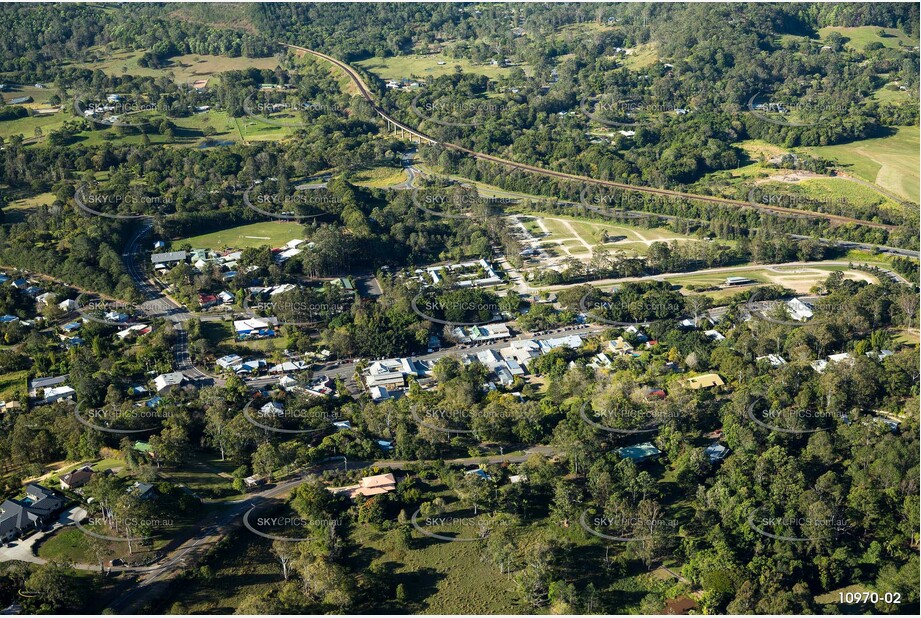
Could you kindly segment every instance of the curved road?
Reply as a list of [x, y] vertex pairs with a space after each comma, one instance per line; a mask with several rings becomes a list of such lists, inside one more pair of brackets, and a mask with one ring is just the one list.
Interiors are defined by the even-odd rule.
[[324, 59], [344, 71], [356, 86], [362, 97], [366, 99], [378, 114], [390, 124], [422, 140], [464, 153], [472, 157], [535, 174], [584, 183], [669, 197], [674, 197], [701, 201], [719, 205], [750, 209], [788, 217], [800, 218], [824, 219], [836, 224], [856, 224], [894, 231], [898, 226], [866, 221], [838, 215], [805, 211], [777, 206], [757, 205], [746, 201], [694, 194], [651, 187], [632, 185], [561, 172], [505, 159], [469, 149], [449, 142], [441, 142], [397, 120], [375, 102], [373, 95], [359, 74], [348, 64], [325, 54], [303, 47], [286, 44], [281, 44], [286, 47]]

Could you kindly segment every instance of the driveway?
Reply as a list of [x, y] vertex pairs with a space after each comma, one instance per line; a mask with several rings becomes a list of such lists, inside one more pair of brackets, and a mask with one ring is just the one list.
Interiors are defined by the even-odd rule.
[[40, 564], [45, 564], [46, 560], [38, 557], [35, 552], [35, 547], [38, 542], [56, 531], [62, 527], [73, 524], [86, 516], [86, 512], [81, 506], [76, 506], [63, 512], [55, 523], [47, 531], [38, 531], [27, 538], [14, 541], [14, 547], [0, 546], [0, 562], [13, 561], [19, 561]]

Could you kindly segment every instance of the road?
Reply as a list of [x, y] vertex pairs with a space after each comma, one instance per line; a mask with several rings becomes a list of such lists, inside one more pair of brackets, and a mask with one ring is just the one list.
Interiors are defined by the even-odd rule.
[[353, 82], [361, 95], [388, 124], [422, 140], [460, 152], [477, 159], [539, 175], [587, 184], [631, 191], [667, 197], [701, 201], [718, 205], [749, 209], [789, 217], [827, 220], [834, 224], [856, 224], [889, 230], [896, 230], [898, 226], [867, 221], [838, 215], [800, 210], [771, 205], [755, 204], [748, 201], [738, 200], [621, 183], [561, 172], [532, 165], [524, 164], [466, 148], [449, 142], [441, 142], [405, 124], [394, 118], [376, 102], [372, 93], [356, 70], [346, 63], [320, 52], [296, 45], [282, 44], [286, 47], [321, 58], [341, 69]]

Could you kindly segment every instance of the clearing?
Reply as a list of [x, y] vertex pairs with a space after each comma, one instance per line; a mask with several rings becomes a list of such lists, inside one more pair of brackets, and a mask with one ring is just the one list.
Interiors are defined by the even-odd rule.
[[265, 246], [277, 248], [292, 240], [304, 238], [304, 227], [301, 223], [282, 221], [268, 221], [234, 227], [198, 236], [177, 239], [172, 241], [172, 247], [179, 247], [187, 243], [196, 249], [200, 248], [216, 250], [221, 249], [240, 249]]

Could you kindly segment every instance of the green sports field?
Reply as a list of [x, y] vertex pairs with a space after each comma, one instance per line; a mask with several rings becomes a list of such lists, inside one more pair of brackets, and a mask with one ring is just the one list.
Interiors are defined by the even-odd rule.
[[172, 244], [174, 248], [188, 243], [195, 249], [201, 248], [214, 250], [227, 248], [242, 249], [252, 247], [268, 246], [274, 248], [279, 247], [292, 240], [304, 238], [304, 228], [302, 224], [295, 222], [272, 221], [252, 224], [230, 228], [207, 234], [174, 240]]

